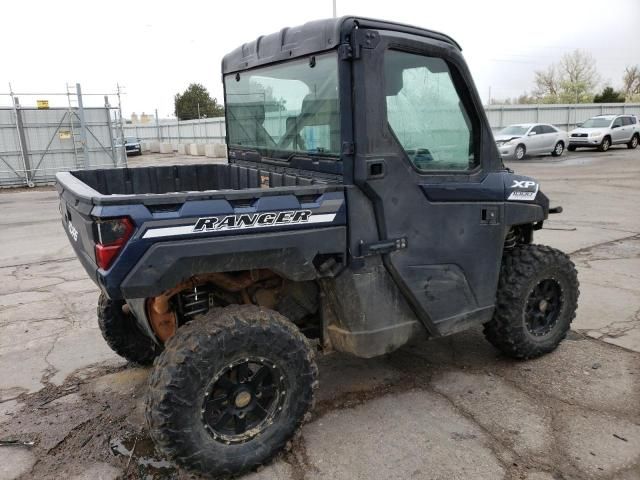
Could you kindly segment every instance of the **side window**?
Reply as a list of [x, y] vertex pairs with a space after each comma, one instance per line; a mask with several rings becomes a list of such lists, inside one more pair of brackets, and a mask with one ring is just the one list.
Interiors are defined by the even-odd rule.
[[555, 127], [548, 125], [543, 125], [543, 133], [557, 133], [557, 129], [555, 129]]
[[539, 135], [547, 132], [544, 131], [544, 126], [542, 125], [537, 125], [530, 131], [537, 133], [535, 134]]
[[621, 121], [623, 120], [622, 117], [619, 117], [615, 119], [612, 125], [612, 127], [618, 127], [622, 126], [623, 122]]
[[632, 124], [631, 117], [622, 117], [623, 121], [623, 126], [631, 125]]
[[384, 72], [388, 124], [411, 161], [419, 171], [431, 171], [444, 170], [465, 171], [473, 168], [479, 163], [475, 155], [473, 126], [455, 86], [449, 66], [443, 59], [394, 50], [389, 50], [385, 53]]
[[637, 123], [637, 118], [633, 116], [632, 117], [628, 117], [630, 118], [630, 122], [632, 125]]

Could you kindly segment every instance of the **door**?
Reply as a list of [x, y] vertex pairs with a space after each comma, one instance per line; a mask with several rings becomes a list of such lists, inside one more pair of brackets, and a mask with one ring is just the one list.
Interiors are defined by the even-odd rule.
[[374, 49], [363, 50], [363, 61], [354, 62], [355, 130], [356, 137], [355, 180], [372, 201], [381, 240], [394, 241], [399, 248], [384, 256], [385, 265], [423, 323], [434, 335], [445, 334], [463, 329], [472, 323], [488, 321], [492, 314], [505, 231], [501, 219], [503, 212], [503, 184], [498, 153], [469, 73], [459, 53], [439, 42], [425, 44], [425, 39], [406, 35], [398, 39], [390, 33], [378, 33], [373, 37], [380, 40]]
[[626, 116], [628, 117], [622, 117], [623, 127], [622, 125], [621, 129], [623, 133], [622, 140], [626, 142], [630, 141], [632, 136], [634, 132], [634, 128], [633, 121], [632, 117]]
[[552, 152], [558, 139], [559, 135], [558, 131], [550, 125], [542, 125], [544, 141], [544, 153], [548, 153]]
[[612, 143], [618, 143], [622, 142], [626, 140], [624, 128], [623, 123], [623, 117], [617, 117], [612, 124], [611, 131]]
[[548, 137], [546, 137], [543, 125], [535, 125], [528, 134], [527, 141], [527, 153], [532, 154], [537, 154], [546, 151], [546, 144], [548, 140]]

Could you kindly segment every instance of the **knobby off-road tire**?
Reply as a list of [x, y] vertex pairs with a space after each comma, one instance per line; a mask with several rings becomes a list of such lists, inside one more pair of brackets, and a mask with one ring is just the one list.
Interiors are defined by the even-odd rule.
[[579, 285], [575, 266], [566, 254], [550, 247], [539, 245], [520, 245], [504, 253], [503, 257], [497, 294], [496, 309], [492, 320], [484, 325], [484, 333], [488, 341], [506, 355], [520, 359], [534, 358], [553, 351], [565, 337], [575, 316], [579, 291]]
[[313, 348], [298, 328], [277, 312], [251, 305], [235, 306], [211, 311], [184, 326], [166, 343], [164, 351], [157, 359], [151, 376], [146, 415], [151, 436], [159, 450], [183, 467], [211, 477], [241, 473], [261, 465], [277, 453], [298, 429], [313, 404], [318, 372]]
[[149, 338], [140, 331], [133, 316], [125, 313], [122, 309], [125, 301], [108, 299], [104, 294], [100, 294], [97, 310], [98, 322], [103, 337], [109, 346], [115, 353], [129, 361], [141, 365], [151, 365], [158, 354], [160, 348]]

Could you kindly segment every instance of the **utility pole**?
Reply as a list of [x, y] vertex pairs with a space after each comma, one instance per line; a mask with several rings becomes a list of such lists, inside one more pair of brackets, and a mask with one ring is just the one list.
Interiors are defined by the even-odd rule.
[[155, 119], [156, 127], [157, 139], [159, 143], [162, 140], [160, 127], [157, 109], [155, 109]]
[[200, 106], [198, 101], [197, 103], [197, 107], [198, 119], [200, 120], [201, 117], [200, 112]]
[[117, 82], [117, 88], [118, 108], [116, 114], [116, 118], [120, 117], [119, 118], [119, 122], [117, 125], [118, 133], [120, 137], [122, 145], [121, 148], [121, 158], [123, 166], [127, 167], [127, 162], [126, 149], [124, 145], [124, 130], [122, 113], [121, 96], [121, 86]]
[[488, 91], [488, 103], [486, 104], [491, 105], [491, 86], [489, 86]]
[[337, 11], [336, 4], [337, 0], [332, 0], [333, 6], [333, 18], [336, 18], [337, 16]]
[[89, 153], [87, 132], [87, 128], [83, 103], [83, 99], [82, 94], [81, 87], [80, 83], [76, 83], [76, 91], [78, 106], [78, 111], [80, 122], [80, 136], [81, 146], [83, 153], [82, 159], [83, 161], [82, 168], [88, 168], [89, 164]]

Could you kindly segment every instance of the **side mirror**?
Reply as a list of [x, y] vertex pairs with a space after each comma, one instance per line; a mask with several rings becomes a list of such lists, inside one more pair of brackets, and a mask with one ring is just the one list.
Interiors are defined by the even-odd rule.
[[532, 131], [528, 133], [528, 136], [532, 136], [538, 134], [534, 131]]
[[582, 127], [583, 123], [584, 122], [579, 122], [581, 123], [577, 123], [576, 126], [577, 127]]
[[622, 125], [619, 125], [615, 124], [617, 125], [612, 125], [612, 127], [610, 128], [614, 129], [618, 128]]

